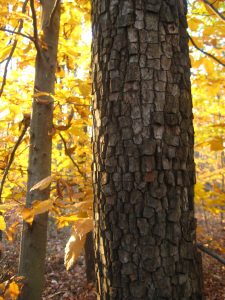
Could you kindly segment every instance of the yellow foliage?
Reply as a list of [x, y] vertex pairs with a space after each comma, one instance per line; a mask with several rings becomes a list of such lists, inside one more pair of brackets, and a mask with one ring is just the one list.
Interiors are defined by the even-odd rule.
[[3, 216], [0, 215], [0, 229], [1, 231], [5, 231], [6, 227], [6, 224]]
[[34, 201], [31, 208], [26, 208], [26, 207], [21, 210], [21, 215], [24, 220], [25, 221], [30, 224], [32, 224], [35, 216], [39, 214], [41, 214], [47, 212], [51, 210], [53, 205], [53, 201], [51, 200], [44, 200], [42, 201]]
[[8, 288], [5, 293], [5, 296], [9, 295], [11, 298], [11, 300], [16, 300], [20, 292], [19, 287], [17, 284], [18, 283], [15, 283], [14, 281], [10, 283]]
[[11, 51], [12, 47], [11, 45], [3, 48], [0, 48], [0, 61], [2, 61], [7, 58]]

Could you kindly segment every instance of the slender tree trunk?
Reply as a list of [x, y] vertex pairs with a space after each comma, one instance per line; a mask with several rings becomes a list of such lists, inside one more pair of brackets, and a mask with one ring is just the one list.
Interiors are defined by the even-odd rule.
[[187, 5], [185, 0], [92, 0], [93, 43], [92, 47], [93, 85], [94, 101], [93, 105], [94, 125], [94, 158], [93, 171], [94, 191], [95, 247], [98, 299], [158, 299], [203, 299], [201, 281], [201, 259], [197, 251], [195, 234], [196, 224], [193, 201], [194, 195], [195, 171], [193, 155], [194, 138], [190, 76], [186, 14]]
[[88, 284], [95, 281], [95, 268], [94, 251], [93, 233], [92, 231], [87, 234], [84, 248], [85, 252], [86, 273], [86, 275]]
[[[40, 96], [34, 97], [31, 122], [30, 135], [30, 147], [28, 173], [27, 197], [26, 201], [27, 207], [31, 206], [34, 200], [44, 200], [49, 199], [50, 193], [50, 189], [48, 188], [42, 191], [37, 190], [30, 192], [31, 187], [38, 182], [51, 174], [51, 160], [52, 138], [53, 98], [50, 96], [44, 96], [40, 94]], [[23, 226], [19, 270], [19, 274], [25, 277], [26, 281], [20, 299], [25, 300], [40, 300], [43, 288], [44, 280], [44, 271], [46, 247], [48, 213], [36, 216], [31, 226], [25, 222]], [[42, 0], [42, 23], [44, 48], [40, 48], [36, 58], [35, 73], [35, 79], [34, 94], [38, 94], [39, 92], [54, 93], [55, 73], [57, 52], [59, 31], [60, 15], [60, 1], [50, 0]]]

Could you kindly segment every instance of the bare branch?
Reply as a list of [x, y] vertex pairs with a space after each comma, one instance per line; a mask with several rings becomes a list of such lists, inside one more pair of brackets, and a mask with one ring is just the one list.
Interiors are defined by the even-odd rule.
[[[0, 90], [0, 98], [3, 92], [4, 88], [6, 81], [8, 71], [8, 67], [10, 62], [12, 58], [17, 45], [17, 40], [15, 40], [13, 44], [12, 48], [6, 62], [3, 75], [3, 79]], [[25, 0], [22, 7], [22, 13], [25, 13], [26, 11], [26, 7], [29, 0]], [[21, 31], [23, 27], [23, 19], [20, 19], [19, 24], [20, 22], [19, 27], [17, 33], [21, 32]]]
[[23, 37], [27, 38], [33, 42], [34, 42], [34, 38], [30, 36], [20, 32], [4, 28], [0, 28], [0, 31], [2, 31], [14, 34], [19, 35]]
[[32, 14], [33, 26], [33, 41], [35, 45], [37, 51], [40, 56], [41, 58], [42, 56], [42, 54], [41, 49], [39, 43], [38, 33], [37, 26], [37, 18], [34, 4], [34, 0], [30, 0], [30, 5]]
[[214, 3], [211, 3], [207, 0], [203, 0], [203, 1], [207, 6], [211, 8], [211, 9], [221, 20], [225, 22], [225, 16], [217, 10], [213, 4]]
[[59, 135], [63, 143], [65, 150], [65, 154], [69, 157], [73, 164], [77, 169], [80, 175], [86, 180], [87, 178], [85, 174], [81, 171], [79, 166], [75, 161], [69, 152], [66, 141], [60, 132]]
[[212, 250], [206, 247], [201, 244], [197, 243], [197, 247], [202, 251], [215, 259], [224, 265], [225, 265], [225, 259], [216, 253]]
[[189, 35], [189, 38], [193, 46], [198, 50], [204, 54], [208, 56], [224, 67], [225, 67], [225, 63], [224, 63], [219, 59], [210, 53], [209, 53], [202, 49], [194, 42], [193, 38]]
[[1, 202], [2, 194], [4, 186], [5, 181], [8, 174], [10, 168], [14, 160], [16, 151], [22, 141], [25, 134], [29, 126], [29, 122], [28, 122], [25, 120], [23, 129], [16, 143], [15, 144], [13, 149], [10, 155], [10, 157], [8, 163], [6, 167], [1, 181], [0, 188], [0, 204]]
[[17, 41], [15, 41], [9, 55], [7, 59], [7, 61], [5, 65], [4, 71], [3, 78], [0, 90], [0, 97], [1, 97], [4, 90], [4, 87], [6, 83], [6, 80], [8, 71], [8, 67], [11, 60], [14, 52], [16, 48], [17, 44]]

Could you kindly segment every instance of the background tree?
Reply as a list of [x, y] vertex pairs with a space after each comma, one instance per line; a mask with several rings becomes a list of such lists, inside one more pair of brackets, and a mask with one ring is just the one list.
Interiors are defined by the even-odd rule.
[[[65, 257], [65, 264], [68, 269], [73, 265], [80, 252], [74, 254], [74, 249], [83, 245], [86, 233], [92, 229], [92, 194], [90, 165], [91, 167], [91, 156], [90, 135], [86, 128], [91, 125], [90, 108], [90, 93], [89, 66], [90, 38], [87, 34], [87, 42], [83, 37], [83, 31], [90, 27], [90, 5], [88, 1], [82, 3], [65, 1], [61, 5], [61, 15], [56, 73], [54, 73], [55, 62], [53, 58], [52, 78], [54, 86], [54, 94], [45, 90], [52, 89], [50, 83], [44, 91], [39, 87], [33, 91], [35, 67], [34, 63], [36, 54], [40, 55], [40, 49], [44, 54], [57, 50], [48, 47], [41, 29], [41, 4], [37, 1], [26, 1], [22, 2], [12, 1], [10, 7], [5, 3], [0, 3], [3, 17], [0, 28], [2, 73], [0, 113], [1, 121], [1, 171], [5, 180], [1, 182], [1, 199], [0, 210], [3, 214], [0, 218], [0, 230], [4, 231], [5, 237], [12, 241], [23, 219], [28, 223], [23, 225], [27, 230], [35, 226], [37, 219], [42, 218], [41, 214], [50, 211], [52, 220], [54, 219], [59, 229], [72, 224], [72, 237], [75, 241], [75, 245], [68, 243], [67, 251]], [[24, 203], [26, 191], [27, 167], [27, 157], [30, 144], [26, 129], [29, 124], [30, 106], [33, 99], [35, 108], [41, 106], [44, 111], [48, 105], [48, 99], [51, 99], [52, 111], [54, 119], [51, 130], [43, 130], [48, 139], [53, 139], [52, 164], [52, 177], [41, 176], [44, 181], [38, 183], [39, 192], [52, 182], [50, 197], [46, 200], [38, 200], [37, 189], [32, 189], [35, 196], [33, 203], [25, 207]], [[22, 274], [26, 268], [23, 258], [27, 258], [25, 245], [30, 233], [24, 235], [20, 269]], [[4, 281], [0, 289], [1, 295], [5, 294], [5, 298], [10, 293], [8, 281]], [[55, 16], [55, 8], [50, 13], [45, 10], [45, 20], [49, 31], [47, 18]], [[43, 64], [44, 71], [48, 68], [48, 64]], [[40, 67], [40, 61], [38, 61], [35, 68]], [[37, 297], [42, 293], [39, 289]], [[38, 281], [35, 286], [38, 290]], [[42, 260], [40, 266], [45, 264]], [[47, 125], [43, 121], [42, 126]], [[36, 160], [37, 165], [41, 162]], [[35, 37], [32, 36], [35, 30]], [[47, 153], [48, 158], [51, 153]], [[46, 85], [50, 82], [45, 81]]]
[[[39, 40], [36, 13], [34, 2], [31, 0], [30, 4], [33, 18], [34, 34], [34, 41], [37, 51], [35, 70], [34, 97], [31, 119], [30, 134], [30, 145], [28, 171], [28, 179], [26, 204], [29, 208], [35, 200], [49, 200], [50, 194], [49, 179], [51, 175], [51, 170], [53, 118], [53, 100], [52, 95], [54, 95], [55, 75], [57, 60], [57, 52], [59, 35], [60, 17], [60, 1], [42, 1], [42, 21], [41, 28], [43, 32], [42, 41]], [[23, 226], [20, 257], [19, 274], [25, 277], [25, 283], [19, 299], [30, 299], [37, 300], [41, 298], [44, 282], [44, 273], [45, 259], [47, 236], [48, 212], [35, 216], [32, 225], [24, 221]], [[34, 186], [44, 180], [47, 182], [47, 186]]]
[[97, 291], [101, 299], [189, 299], [201, 299], [201, 264], [195, 241], [196, 222], [194, 216], [193, 198], [194, 194], [195, 172], [193, 155], [194, 135], [192, 121], [192, 109], [187, 27], [186, 17], [187, 1], [135, 1], [114, 1], [109, 3], [99, 0], [92, 1], [93, 43], [92, 47], [94, 106], [94, 193], [95, 247], [97, 279]]

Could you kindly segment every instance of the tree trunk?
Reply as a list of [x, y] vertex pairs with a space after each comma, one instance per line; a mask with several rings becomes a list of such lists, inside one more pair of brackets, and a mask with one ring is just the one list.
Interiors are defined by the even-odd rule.
[[[28, 172], [28, 179], [26, 204], [29, 208], [34, 200], [44, 200], [49, 199], [50, 193], [50, 188], [41, 191], [37, 190], [30, 192], [32, 186], [41, 180], [51, 175], [51, 161], [52, 137], [51, 135], [53, 127], [53, 98], [49, 95], [44, 96], [39, 93], [43, 92], [54, 94], [55, 73], [59, 32], [60, 14], [60, 6], [59, 1], [54, 9], [55, 0], [45, 0], [40, 3], [42, 3], [42, 18], [43, 40], [45, 47], [39, 49], [36, 59], [35, 72], [35, 79], [34, 94], [39, 94], [41, 96], [34, 97], [31, 122], [30, 135], [30, 145]], [[19, 274], [25, 277], [25, 284], [20, 299], [25, 300], [40, 300], [43, 288], [44, 280], [44, 271], [47, 233], [48, 213], [35, 216], [32, 226], [24, 222], [23, 226], [21, 247], [19, 269]]]
[[85, 252], [86, 273], [86, 275], [88, 284], [95, 281], [95, 269], [94, 252], [94, 246], [93, 237], [93, 233], [92, 231], [87, 234], [84, 248]]
[[93, 104], [94, 126], [94, 156], [93, 173], [94, 191], [95, 247], [98, 299], [180, 299], [202, 299], [202, 282], [201, 259], [196, 246], [196, 224], [193, 200], [194, 196], [195, 168], [193, 156], [194, 139], [188, 44], [186, 13], [186, 0], [92, 0], [93, 39], [92, 54], [94, 103]]

